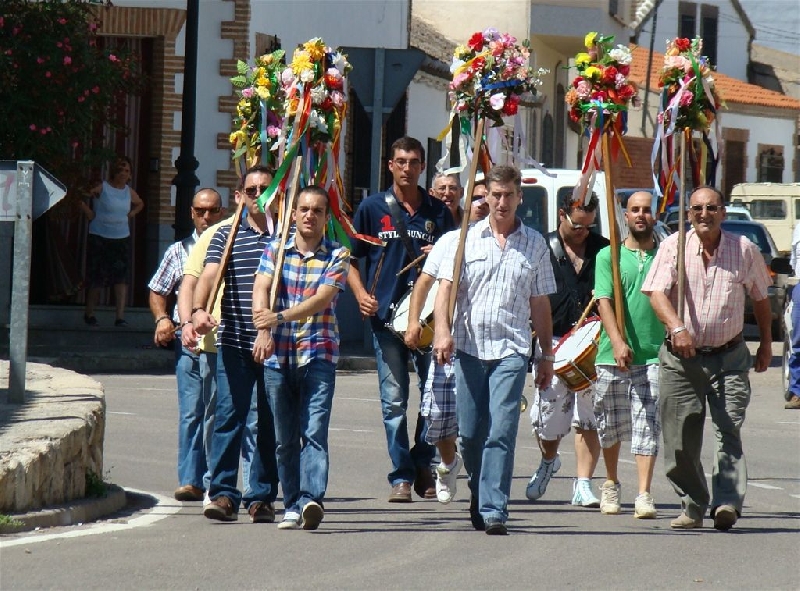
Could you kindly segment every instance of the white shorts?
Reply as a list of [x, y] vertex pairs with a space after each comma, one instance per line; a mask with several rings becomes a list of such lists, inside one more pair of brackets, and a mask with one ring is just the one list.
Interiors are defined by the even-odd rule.
[[[553, 441], [565, 436], [569, 433], [571, 427], [583, 430], [597, 430], [597, 425], [594, 413], [593, 386], [577, 392], [568, 389], [566, 385], [554, 375], [549, 388], [542, 390], [535, 388], [535, 397], [530, 413], [534, 434], [540, 439], [547, 441]], [[532, 372], [535, 384], [536, 374], [536, 363], [534, 362]], [[536, 356], [542, 355], [537, 343]], [[558, 341], [554, 338], [554, 346]]]

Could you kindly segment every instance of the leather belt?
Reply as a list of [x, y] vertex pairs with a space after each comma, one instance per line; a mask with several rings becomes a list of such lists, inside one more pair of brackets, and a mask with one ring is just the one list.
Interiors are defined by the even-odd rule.
[[[739, 334], [721, 346], [713, 347], [702, 347], [694, 349], [698, 355], [715, 355], [726, 351], [743, 342], [743, 336], [741, 332]], [[672, 342], [667, 338], [665, 341], [667, 349], [670, 353], [673, 353], [672, 348]]]

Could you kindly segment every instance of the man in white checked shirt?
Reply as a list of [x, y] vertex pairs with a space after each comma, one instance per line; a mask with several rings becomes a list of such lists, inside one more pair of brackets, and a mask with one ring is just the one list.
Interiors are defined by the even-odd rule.
[[[713, 187], [699, 187], [690, 196], [689, 216], [694, 227], [685, 234], [685, 304], [682, 318], [678, 316], [677, 261], [678, 233], [668, 237], [660, 247], [641, 290], [650, 297], [652, 308], [667, 330], [667, 338], [660, 350], [659, 391], [666, 474], [682, 502], [683, 513], [669, 524], [674, 529], [701, 528], [706, 510], [710, 507], [715, 529], [726, 531], [734, 525], [742, 511], [747, 481], [747, 472], [740, 433], [751, 394], [748, 373], [753, 364], [750, 352], [742, 337], [745, 295], [750, 294], [760, 335], [755, 364], [755, 372], [765, 372], [771, 360], [771, 315], [767, 289], [772, 282], [758, 247], [747, 239], [721, 230], [721, 223], [725, 216], [723, 195]], [[701, 456], [707, 402], [716, 441], [712, 477], [712, 493], [710, 498]]]
[[[470, 514], [473, 527], [490, 535], [505, 535], [520, 408], [520, 397], [524, 386], [532, 339], [530, 320], [544, 343], [552, 343], [552, 323], [548, 295], [556, 288], [547, 245], [539, 232], [525, 226], [515, 214], [522, 198], [520, 171], [514, 167], [496, 166], [486, 175], [489, 217], [469, 228], [466, 239], [460, 281], [457, 287], [456, 315], [452, 320], [453, 337], [448, 309], [452, 286], [456, 243], [450, 246], [438, 273], [440, 283], [435, 305], [434, 359], [445, 364], [455, 352], [458, 427], [462, 442], [462, 453], [472, 495]], [[550, 381], [553, 374], [552, 348], [546, 346], [538, 362], [540, 384]]]

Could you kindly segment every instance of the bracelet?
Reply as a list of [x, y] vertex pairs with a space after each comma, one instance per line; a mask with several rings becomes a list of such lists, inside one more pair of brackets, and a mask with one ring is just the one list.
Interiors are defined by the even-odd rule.
[[180, 323], [180, 328], [182, 328], [189, 324], [193, 324], [192, 320], [190, 319], [188, 320], [187, 320], [181, 324]]
[[687, 330], [686, 326], [678, 326], [670, 331], [670, 335], [674, 336], [678, 334]]
[[552, 355], [541, 355], [539, 358], [540, 361], [544, 361], [553, 363], [555, 360], [555, 356], [551, 354]]
[[155, 323], [156, 327], [160, 324], [161, 321], [165, 319], [169, 320], [171, 318], [167, 315], [163, 315], [156, 319]]
[[200, 307], [195, 307], [191, 309], [191, 315], [193, 316], [196, 312], [201, 310], [205, 312], [205, 308], [202, 306], [198, 306]]

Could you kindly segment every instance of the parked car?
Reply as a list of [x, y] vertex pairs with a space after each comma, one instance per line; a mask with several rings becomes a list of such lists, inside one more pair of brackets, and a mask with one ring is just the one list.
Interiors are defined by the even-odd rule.
[[[786, 281], [791, 270], [788, 258], [781, 256], [775, 243], [765, 226], [759, 222], [740, 220], [726, 220], [721, 223], [722, 230], [746, 237], [758, 246], [773, 279], [773, 285], [768, 288], [768, 294], [771, 310], [773, 340], [782, 340], [784, 336], [784, 326], [783, 317], [787, 296]], [[752, 303], [748, 296], [745, 305], [745, 321], [750, 323], [755, 322]]]
[[764, 223], [778, 246], [779, 251], [786, 253], [790, 252], [793, 228], [800, 217], [800, 183], [777, 183], [764, 182], [760, 183], [743, 183], [735, 185], [731, 191], [730, 199], [734, 202], [740, 202], [748, 207], [753, 219]]

